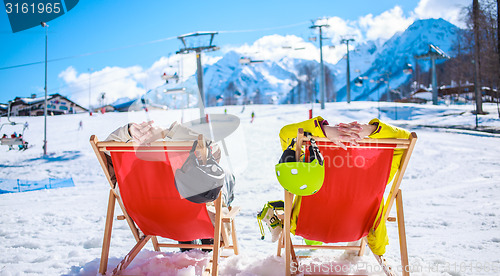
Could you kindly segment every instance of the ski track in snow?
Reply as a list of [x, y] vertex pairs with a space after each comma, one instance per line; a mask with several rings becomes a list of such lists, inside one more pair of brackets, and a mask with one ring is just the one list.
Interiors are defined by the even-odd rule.
[[[6, 147], [0, 148], [0, 178], [15, 179], [73, 178], [76, 187], [0, 195], [0, 249], [0, 275], [96, 275], [99, 264], [109, 187], [88, 141], [91, 134], [96, 134], [102, 141], [114, 129], [131, 121], [140, 122], [150, 116], [158, 125], [167, 125], [181, 118], [181, 111], [152, 111], [147, 115], [142, 112], [100, 114], [90, 117], [86, 114], [48, 117], [48, 158], [42, 158], [43, 117], [17, 117], [12, 120], [29, 122], [29, 128], [25, 133], [25, 139], [36, 146], [23, 152], [7, 151]], [[411, 128], [418, 125], [474, 125], [474, 117], [466, 110], [473, 110], [471, 106], [454, 106], [400, 105], [400, 114], [415, 114], [398, 121], [391, 120], [391, 104], [382, 103], [382, 119], [391, 123], [404, 125], [418, 134], [417, 144], [402, 184], [409, 260], [416, 271], [411, 275], [500, 275], [500, 157], [499, 137], [494, 135], [485, 137], [440, 129]], [[266, 202], [283, 198], [283, 192], [274, 175], [274, 166], [281, 153], [278, 135], [279, 129], [286, 124], [306, 119], [310, 105], [248, 105], [242, 114], [240, 106], [206, 108], [209, 113], [222, 113], [224, 108], [241, 118], [241, 127], [227, 139], [231, 161], [236, 174], [237, 185], [234, 205], [243, 207], [236, 221], [241, 255], [221, 260], [220, 275], [283, 275], [284, 261], [276, 256], [276, 244], [270, 242], [270, 234], [266, 229], [266, 238], [262, 242], [255, 215]], [[208, 256], [198, 251], [187, 253], [157, 253], [149, 243], [127, 269], [128, 274], [194, 275], [199, 273]], [[376, 102], [356, 102], [349, 105], [342, 103], [330, 103], [324, 111], [315, 104], [314, 113], [328, 119], [330, 124], [353, 121], [367, 122], [378, 114]], [[114, 220], [108, 271], [112, 270], [135, 243], [127, 224], [123, 221]], [[317, 264], [333, 263], [327, 257], [334, 257], [333, 264], [346, 264], [364, 268], [377, 265], [372, 256], [352, 257], [336, 251], [304, 251], [299, 254], [313, 254], [306, 262]], [[388, 222], [390, 243], [386, 255], [389, 263], [399, 265], [399, 252], [397, 227]], [[500, 122], [493, 106], [487, 106], [493, 113], [480, 119], [489, 126], [500, 127]], [[198, 110], [184, 111], [184, 121], [197, 117]], [[254, 122], [250, 124], [250, 115], [253, 110], [256, 115]], [[303, 243], [300, 237], [293, 237], [295, 243]], [[77, 130], [80, 119], [83, 123], [83, 130]], [[369, 275], [382, 275], [381, 271], [374, 271]], [[5, 128], [1, 131], [19, 131]], [[116, 214], [122, 213], [117, 206]]]

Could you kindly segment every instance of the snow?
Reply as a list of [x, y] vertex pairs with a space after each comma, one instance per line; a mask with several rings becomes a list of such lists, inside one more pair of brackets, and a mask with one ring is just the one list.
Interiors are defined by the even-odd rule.
[[[488, 133], [448, 127], [455, 126], [472, 129], [475, 124], [472, 105], [453, 106], [380, 103], [381, 119], [416, 132], [419, 138], [402, 184], [409, 259], [415, 275], [498, 275], [500, 271], [500, 161], [499, 134]], [[24, 136], [33, 147], [23, 152], [7, 151], [7, 147], [0, 148], [0, 178], [36, 180], [50, 178], [73, 178], [75, 187], [0, 195], [0, 275], [96, 275], [99, 264], [109, 188], [108, 184], [88, 141], [91, 134], [96, 134], [101, 141], [114, 129], [131, 121], [138, 122], [151, 118], [159, 125], [167, 125], [183, 116], [185, 122], [199, 115], [197, 108], [183, 111], [178, 110], [97, 114], [91, 117], [87, 114], [64, 115], [48, 117], [47, 135], [49, 156], [42, 159], [43, 117], [15, 117], [11, 119], [21, 122], [28, 121], [29, 127]], [[276, 244], [270, 242], [270, 233], [266, 231], [266, 240], [261, 240], [256, 214], [268, 200], [283, 199], [283, 192], [274, 175], [274, 165], [281, 154], [278, 136], [279, 129], [286, 124], [306, 119], [311, 104], [303, 105], [251, 105], [242, 110], [242, 106], [226, 106], [206, 108], [208, 113], [223, 113], [226, 107], [228, 113], [239, 116], [241, 120], [240, 128], [227, 139], [231, 162], [236, 173], [237, 184], [234, 205], [242, 208], [236, 220], [236, 225], [241, 255], [221, 259], [220, 275], [284, 275], [284, 260], [276, 255]], [[198, 275], [211, 255], [198, 251], [182, 253], [175, 249], [160, 253], [154, 252], [150, 242], [125, 271], [127, 275]], [[301, 250], [298, 254], [311, 256], [301, 268], [342, 268], [372, 275], [383, 275], [371, 253], [359, 258], [339, 251], [313, 251]], [[326, 103], [326, 110], [320, 110], [318, 105], [314, 104], [314, 115], [321, 115], [332, 124], [352, 121], [367, 122], [378, 115], [379, 102], [353, 102], [351, 103]], [[136, 243], [126, 222], [114, 220], [108, 269], [109, 273]], [[389, 223], [388, 227], [390, 242], [386, 255], [389, 263], [397, 267], [399, 263], [399, 252], [397, 226]], [[500, 126], [496, 105], [485, 104], [483, 108], [491, 114], [479, 117], [479, 124], [499, 130]], [[7, 126], [1, 130], [9, 135], [17, 126]], [[254, 122], [250, 124], [250, 115], [254, 111], [256, 115]], [[301, 238], [294, 237], [294, 243], [302, 244]], [[83, 121], [83, 130], [78, 130], [79, 121]]]

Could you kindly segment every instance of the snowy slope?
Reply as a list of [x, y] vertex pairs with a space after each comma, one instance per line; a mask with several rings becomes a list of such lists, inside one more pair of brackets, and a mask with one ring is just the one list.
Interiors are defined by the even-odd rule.
[[[0, 148], [0, 178], [18, 179], [74, 178], [76, 187], [0, 195], [0, 275], [95, 275], [98, 269], [109, 187], [88, 141], [91, 134], [96, 134], [102, 140], [112, 130], [131, 121], [140, 122], [148, 118], [153, 119], [160, 125], [167, 125], [181, 118], [181, 110], [160, 111], [100, 114], [90, 117], [86, 114], [48, 117], [48, 158], [42, 158], [43, 117], [20, 117], [15, 120], [30, 122], [24, 137], [35, 146], [24, 152], [9, 151], [4, 147]], [[398, 121], [393, 120], [395, 108], [393, 103], [381, 103], [381, 118], [395, 124], [401, 124], [418, 133], [419, 139], [403, 182], [404, 202], [409, 258], [415, 272], [411, 275], [498, 275], [500, 271], [500, 233], [499, 229], [500, 205], [500, 162], [499, 135], [441, 128], [426, 128], [421, 125], [474, 125], [473, 106], [398, 105]], [[231, 161], [236, 172], [237, 185], [235, 205], [241, 206], [242, 210], [236, 221], [241, 254], [221, 261], [221, 275], [282, 275], [284, 262], [275, 256], [276, 244], [270, 242], [269, 233], [262, 242], [255, 216], [267, 200], [283, 199], [283, 192], [274, 175], [274, 165], [280, 155], [278, 132], [282, 125], [306, 119], [309, 105], [248, 105], [242, 110], [243, 106], [213, 107], [206, 110], [212, 113], [222, 113], [224, 108], [241, 118], [241, 127], [227, 140]], [[149, 243], [127, 270], [127, 274], [150, 275], [193, 275], [209, 257], [200, 252], [186, 253], [154, 253]], [[377, 102], [356, 102], [349, 105], [342, 103], [329, 103], [324, 111], [315, 105], [315, 115], [321, 115], [333, 123], [356, 120], [366, 122], [378, 114]], [[325, 257], [334, 256], [333, 264], [345, 264], [371, 275], [382, 275], [372, 256], [352, 257], [342, 256], [342, 252], [304, 251], [300, 253], [314, 255], [309, 261], [317, 264], [332, 263]], [[113, 268], [135, 243], [126, 222], [115, 220], [111, 244], [109, 271]], [[396, 226], [389, 225], [390, 244], [387, 255], [388, 261], [395, 266], [399, 263]], [[494, 105], [484, 105], [491, 114], [480, 118], [480, 124], [500, 128], [500, 122]], [[199, 110], [192, 109], [184, 112], [185, 120], [194, 119]], [[254, 122], [250, 124], [250, 115], [253, 110], [256, 115]], [[79, 121], [83, 121], [83, 130], [78, 130]], [[301, 238], [295, 237], [295, 243], [302, 243]], [[9, 133], [15, 128], [2, 130]]]

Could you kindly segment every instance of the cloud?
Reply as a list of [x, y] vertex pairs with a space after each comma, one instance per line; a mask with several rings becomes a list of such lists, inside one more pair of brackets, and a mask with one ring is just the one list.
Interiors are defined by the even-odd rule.
[[403, 31], [409, 26], [413, 23], [414, 19], [412, 18], [405, 17], [402, 8], [398, 6], [396, 6], [388, 11], [386, 11], [381, 14], [377, 16], [370, 14], [359, 18], [359, 25], [362, 30], [366, 33], [366, 40], [388, 39], [393, 36], [396, 32]]
[[[184, 55], [177, 55], [166, 57], [162, 57], [145, 70], [141, 66], [121, 67], [106, 67], [100, 70], [89, 72], [83, 72], [79, 73], [75, 68], [70, 66], [60, 73], [58, 76], [65, 84], [60, 90], [63, 95], [67, 96], [74, 101], [83, 106], [88, 107], [90, 93], [90, 104], [94, 107], [101, 105], [101, 94], [105, 93], [104, 104], [110, 104], [120, 98], [127, 97], [132, 99], [144, 94], [150, 89], [157, 87], [164, 83], [160, 76], [164, 73], [172, 75], [177, 72], [185, 80], [196, 72], [196, 61], [195, 54], [188, 54]], [[209, 65], [218, 61], [222, 57], [209, 55], [202, 55], [202, 61], [203, 65]]]
[[226, 53], [230, 51], [234, 51], [238, 53], [243, 57], [247, 57], [253, 60], [278, 61], [285, 57], [312, 60], [318, 58], [319, 60], [319, 51], [312, 43], [304, 41], [303, 38], [293, 35], [288, 35], [284, 36], [278, 35], [268, 35], [270, 36], [265, 36], [257, 40], [251, 45], [247, 44], [240, 46], [233, 46], [223, 47], [223, 52]]
[[437, 18], [442, 18], [460, 27], [465, 27], [465, 23], [460, 20], [460, 14], [463, 8], [473, 3], [469, 0], [421, 0], [413, 12], [413, 16], [418, 19]]
[[75, 68], [69, 67], [58, 75], [67, 85], [60, 90], [62, 94], [66, 95], [74, 101], [83, 106], [88, 107], [90, 98], [90, 105], [94, 107], [99, 105], [102, 93], [105, 93], [105, 102], [110, 103], [122, 97], [127, 97], [132, 98], [145, 92], [145, 89], [139, 86], [136, 78], [143, 69], [138, 66], [124, 68], [118, 67], [106, 67], [99, 71], [80, 73], [79, 75]]
[[339, 17], [332, 17], [323, 19], [316, 21], [316, 24], [326, 24], [330, 26], [323, 29], [324, 33], [323, 36], [328, 37], [332, 44], [339, 44], [342, 39], [347, 37], [349, 38], [353, 38], [356, 40], [362, 40], [363, 36], [360, 30], [356, 21], [348, 21], [343, 19]]

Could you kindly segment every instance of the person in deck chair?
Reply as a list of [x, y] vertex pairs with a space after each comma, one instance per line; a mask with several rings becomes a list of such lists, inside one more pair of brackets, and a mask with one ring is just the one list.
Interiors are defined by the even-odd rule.
[[[112, 132], [106, 139], [106, 141], [112, 141], [127, 142], [134, 141], [140, 144], [145, 144], [147, 145], [154, 141], [161, 140], [171, 141], [176, 140], [192, 141], [197, 140], [199, 133], [177, 122], [172, 123], [170, 127], [165, 129], [160, 127], [154, 126], [154, 121], [150, 121], [148, 122], [143, 122], [139, 124], [135, 123], [130, 123], [119, 128]], [[223, 206], [228, 206], [234, 197], [233, 191], [234, 179], [233, 175], [227, 175], [225, 180], [232, 179], [232, 180], [226, 181], [222, 188]], [[212, 154], [217, 163], [220, 161], [221, 155], [221, 151], [218, 145], [214, 143], [211, 144], [212, 150]], [[207, 202], [207, 211], [213, 224], [215, 220], [215, 207], [213, 202]], [[111, 179], [116, 185], [116, 177], [114, 174], [114, 169], [110, 167]], [[213, 239], [201, 239], [201, 244], [213, 244]], [[178, 241], [182, 244], [195, 244], [199, 241]], [[111, 157], [107, 155], [110, 166], [112, 166]], [[227, 213], [228, 212], [227, 208], [222, 208], [223, 212]], [[190, 249], [181, 249], [182, 252]], [[207, 249], [203, 249], [203, 251], [212, 251]]]
[[[410, 135], [409, 131], [384, 123], [377, 119], [373, 119], [367, 124], [361, 124], [357, 122], [352, 122], [348, 124], [342, 123], [332, 126], [325, 120], [320, 116], [301, 122], [287, 125], [282, 128], [279, 133], [282, 150], [284, 151], [292, 141], [292, 139], [297, 137], [297, 132], [299, 128], [303, 128], [304, 132], [309, 132], [312, 136], [323, 137], [327, 138], [340, 147], [346, 149], [346, 146], [341, 142], [350, 142], [356, 144], [356, 142], [366, 137], [378, 139], [383, 138], [400, 138], [407, 139]], [[373, 253], [382, 256], [385, 252], [385, 248], [388, 243], [388, 238], [384, 219], [375, 227], [380, 215], [383, 214], [384, 202], [382, 201], [374, 224], [367, 237], [369, 246]], [[388, 182], [389, 184], [396, 173], [399, 166], [403, 152], [401, 149], [395, 149]], [[294, 202], [294, 206], [291, 221], [291, 232], [295, 234], [296, 223], [300, 208], [301, 200], [301, 196], [297, 196]], [[308, 243], [314, 243], [314, 241], [305, 241]]]

